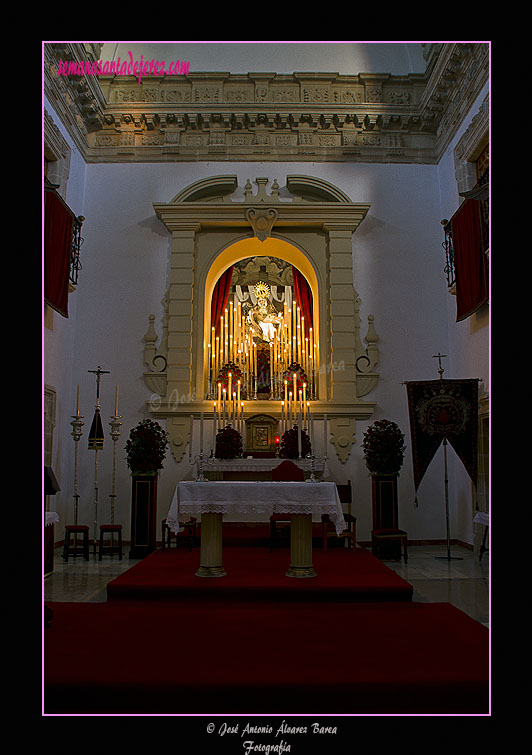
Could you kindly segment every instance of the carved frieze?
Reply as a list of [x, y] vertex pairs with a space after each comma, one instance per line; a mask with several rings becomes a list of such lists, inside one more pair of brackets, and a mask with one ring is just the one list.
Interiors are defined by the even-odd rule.
[[[220, 159], [281, 161], [285, 160], [398, 162], [436, 164], [474, 100], [489, 77], [487, 43], [451, 43], [439, 45], [435, 53], [427, 51], [429, 63], [426, 73], [396, 76], [386, 73], [343, 75], [331, 73], [297, 74], [247, 74], [193, 73], [177, 77], [144, 76], [140, 82], [132, 75], [68, 77], [57, 74], [58, 59], [88, 54], [80, 45], [45, 45], [45, 91], [88, 162], [118, 162], [130, 160], [133, 151], [135, 161], [164, 161], [170, 158], [167, 145], [172, 145], [172, 160], [210, 160], [214, 149]], [[138, 123], [136, 137], [125, 136], [124, 115], [133, 116]], [[218, 120], [220, 131], [213, 133], [213, 123]]]

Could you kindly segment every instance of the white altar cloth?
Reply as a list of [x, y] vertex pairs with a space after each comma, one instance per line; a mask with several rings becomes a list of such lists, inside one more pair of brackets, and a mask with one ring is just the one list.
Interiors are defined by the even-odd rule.
[[45, 512], [45, 526], [50, 526], [60, 521], [59, 516], [56, 512]]
[[198, 515], [205, 513], [240, 514], [253, 514], [253, 521], [268, 521], [271, 515], [280, 513], [301, 514], [310, 514], [313, 521], [320, 522], [322, 514], [328, 514], [338, 534], [347, 529], [336, 484], [332, 482], [278, 482], [262, 481], [254, 482], [234, 481], [195, 482], [185, 481], [177, 484], [171, 505], [167, 517], [167, 524], [174, 533], [179, 532], [179, 517], [185, 514]]

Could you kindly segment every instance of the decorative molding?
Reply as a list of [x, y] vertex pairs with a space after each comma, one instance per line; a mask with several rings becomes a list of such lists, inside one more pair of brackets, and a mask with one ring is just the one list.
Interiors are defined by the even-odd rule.
[[[212, 411], [207, 374], [205, 345], [210, 339], [210, 297], [217, 278], [229, 265], [258, 254], [282, 259], [297, 266], [307, 278], [317, 305], [314, 311], [319, 353], [318, 398], [311, 403], [315, 419], [325, 414], [334, 419], [334, 444], [341, 462], [347, 461], [354, 437], [355, 421], [371, 417], [376, 405], [361, 398], [375, 386], [379, 376], [375, 369], [378, 361], [377, 335], [372, 314], [368, 318], [368, 329], [364, 344], [360, 335], [359, 298], [352, 284], [352, 236], [370, 209], [368, 204], [354, 203], [336, 187], [314, 176], [290, 175], [284, 188], [266, 178], [256, 178], [256, 193], [248, 179], [238, 199], [236, 177], [228, 175], [201, 180], [183, 190], [169, 203], [154, 203], [154, 211], [172, 236], [172, 254], [169, 286], [165, 299], [165, 331], [158, 349], [153, 314], [146, 333], [144, 359], [150, 370], [143, 376], [153, 395], [146, 405], [155, 418], [166, 419], [175, 458], [181, 459], [185, 435], [181, 425], [173, 427], [172, 421], [182, 415], [189, 419]], [[281, 416], [281, 400], [245, 401], [244, 418], [259, 414]]]
[[391, 75], [386, 73], [349, 75], [330, 73], [257, 74], [193, 73], [177, 77], [144, 76], [140, 84], [134, 76], [65, 76], [56, 74], [59, 60], [92, 60], [97, 51], [83, 44], [45, 44], [45, 92], [87, 162], [159, 162], [216, 160], [239, 161], [325, 161], [436, 164], [489, 75], [488, 45], [481, 43], [455, 43], [438, 45], [430, 54], [426, 74]]

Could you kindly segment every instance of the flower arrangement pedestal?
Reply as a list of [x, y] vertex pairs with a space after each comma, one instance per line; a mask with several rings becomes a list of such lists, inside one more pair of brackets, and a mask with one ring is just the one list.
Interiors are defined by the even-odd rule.
[[144, 558], [156, 549], [156, 523], [157, 501], [157, 473], [132, 473], [131, 535], [131, 544], [129, 558]]
[[397, 481], [398, 475], [372, 475], [372, 493], [373, 515], [373, 529], [396, 529], [398, 525], [398, 504]]

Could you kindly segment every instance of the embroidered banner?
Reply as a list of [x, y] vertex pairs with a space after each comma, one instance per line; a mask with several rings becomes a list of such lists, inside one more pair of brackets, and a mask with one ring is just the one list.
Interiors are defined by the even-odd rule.
[[416, 491], [431, 461], [444, 438], [449, 442], [463, 463], [475, 486], [477, 475], [478, 411], [478, 379], [449, 380], [442, 379], [438, 380], [406, 382], [408, 399], [415, 487]]

